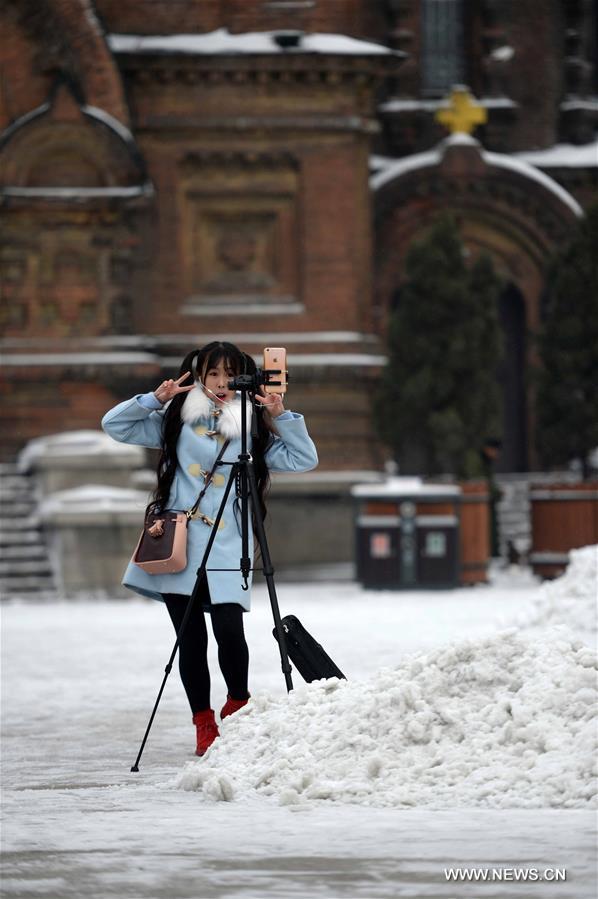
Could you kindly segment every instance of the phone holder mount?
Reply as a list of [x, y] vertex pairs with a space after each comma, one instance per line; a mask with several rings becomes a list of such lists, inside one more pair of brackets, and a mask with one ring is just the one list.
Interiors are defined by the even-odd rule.
[[235, 390], [253, 392], [258, 392], [260, 387], [265, 385], [285, 387], [288, 382], [288, 372], [284, 372], [286, 380], [274, 380], [273, 376], [284, 374], [282, 370], [263, 369], [257, 368], [254, 374], [240, 374], [229, 380], [227, 385], [229, 390]]

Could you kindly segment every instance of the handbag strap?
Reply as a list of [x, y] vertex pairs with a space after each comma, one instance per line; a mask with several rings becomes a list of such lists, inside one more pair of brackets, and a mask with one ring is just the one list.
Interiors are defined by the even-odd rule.
[[230, 443], [230, 439], [227, 439], [223, 444], [213, 465], [210, 471], [206, 476], [204, 486], [199, 495], [196, 501], [192, 507], [185, 512], [188, 520], [197, 512], [201, 501], [206, 492], [209, 487], [214, 475], [215, 471], [221, 460], [226, 449]]

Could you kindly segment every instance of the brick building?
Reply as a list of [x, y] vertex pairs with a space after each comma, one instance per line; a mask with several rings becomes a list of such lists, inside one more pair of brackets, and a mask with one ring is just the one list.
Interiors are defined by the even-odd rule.
[[[503, 382], [508, 407], [503, 468], [524, 471], [531, 460], [526, 372], [532, 359], [528, 337], [540, 322], [547, 262], [597, 192], [596, 2], [479, 0], [137, 0], [9, 0], [1, 6], [0, 165], [3, 356], [2, 453], [8, 459], [32, 436], [96, 426], [106, 407], [171, 375], [190, 346], [218, 337], [232, 339], [257, 355], [266, 344], [286, 344], [290, 354], [293, 404], [307, 414], [326, 471], [381, 468], [386, 452], [371, 436], [370, 397], [384, 359], [386, 317], [401, 283], [406, 249], [442, 209], [454, 212], [470, 252], [489, 251], [507, 284], [500, 304], [509, 360]], [[435, 117], [454, 83], [466, 83], [488, 114], [473, 138], [447, 134]]]

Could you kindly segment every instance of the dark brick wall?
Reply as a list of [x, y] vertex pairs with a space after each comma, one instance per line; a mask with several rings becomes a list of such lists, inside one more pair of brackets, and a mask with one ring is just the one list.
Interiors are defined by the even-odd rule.
[[[84, 363], [56, 365], [36, 365], [34, 355], [30, 364], [16, 368], [5, 366], [0, 384], [1, 407], [0, 412], [0, 458], [9, 460], [30, 440], [40, 436], [81, 429], [97, 430], [102, 416], [121, 397], [115, 398], [116, 391], [104, 382], [111, 377], [106, 366], [93, 366]], [[158, 373], [133, 368], [129, 370], [129, 384], [147, 383], [160, 382]], [[120, 381], [125, 377], [121, 367], [112, 376]]]
[[107, 29], [114, 32], [147, 34], [208, 32], [224, 26], [234, 33], [286, 29], [290, 28], [313, 32], [335, 32], [384, 40], [387, 17], [387, 0], [318, 0], [312, 4], [297, 2], [294, 8], [281, 8], [275, 1], [259, 0], [151, 0], [138, 0], [134, 3], [123, 3], [118, 0], [96, 0], [97, 10]]
[[101, 25], [80, 0], [21, 0], [15, 4], [4, 4], [0, 12], [2, 35], [1, 62], [3, 87], [0, 91], [0, 129], [47, 101], [52, 86], [58, 78], [67, 79], [74, 87], [81, 101], [101, 108], [126, 124], [130, 122], [119, 73], [105, 41]]
[[558, 106], [563, 94], [563, 68], [564, 38], [558, 2], [547, 3], [552, 14], [547, 14], [543, 4], [517, 3], [509, 5], [510, 17], [505, 26], [506, 38], [515, 50], [509, 80], [510, 96], [521, 107], [512, 130], [508, 150], [517, 151], [529, 148], [550, 146], [557, 141]]
[[[416, 0], [322, 0], [283, 11], [273, 3], [249, 0], [96, 0], [99, 25], [83, 0], [26, 0], [2, 6], [0, 129], [47, 101], [60, 78], [69, 82], [47, 122], [21, 136], [0, 158], [0, 175], [17, 172], [20, 186], [40, 185], [33, 150], [50, 159], [60, 125], [73, 135], [61, 162], [68, 186], [85, 184], [85, 164], [94, 163], [96, 176], [87, 186], [137, 184], [144, 176], [116, 139], [102, 143], [79, 114], [78, 102], [97, 106], [129, 125], [155, 191], [154, 197], [91, 203], [3, 201], [2, 263], [6, 265], [4, 327], [12, 352], [35, 353], [90, 352], [90, 340], [110, 342], [141, 334], [156, 338], [189, 337], [189, 344], [201, 343], [205, 335], [274, 332], [305, 332], [306, 340], [299, 352], [339, 352], [338, 344], [309, 344], [311, 331], [355, 331], [383, 339], [389, 299], [396, 290], [407, 245], [426, 226], [430, 198], [399, 197], [386, 235], [372, 235], [372, 202], [368, 182], [368, 159], [374, 138], [379, 153], [427, 151], [444, 135], [429, 111], [383, 118], [384, 132], [376, 139], [376, 97], [395, 95], [418, 100], [420, 93], [420, 3]], [[565, 135], [559, 102], [586, 75], [575, 53], [586, 54], [593, 18], [577, 21], [574, 9], [590, 10], [590, 5], [522, 0], [516, 3], [467, 3], [468, 78], [478, 96], [509, 96], [518, 106], [507, 112], [491, 112], [490, 124], [477, 134], [486, 148], [505, 152], [550, 146]], [[96, 427], [106, 407], [138, 390], [149, 390], [187, 348], [176, 342], [176, 349], [154, 347], [156, 364], [98, 365], [7, 366], [3, 388], [3, 453], [8, 456], [31, 437], [66, 429]], [[259, 58], [112, 57], [101, 31], [149, 34], [211, 31], [221, 26], [236, 32], [289, 28], [346, 34], [381, 41], [411, 54], [404, 64], [381, 70], [378, 64], [356, 59], [270, 55]], [[355, 468], [379, 466], [385, 454], [371, 434], [370, 400], [376, 369], [325, 367], [297, 373], [291, 401], [309, 415], [325, 467]], [[464, 213], [470, 245], [491, 250], [525, 295], [532, 331], [543, 286], [542, 269], [553, 242], [529, 249], [517, 235], [533, 234], [539, 216], [523, 209], [520, 230], [507, 234], [503, 214], [508, 178], [489, 189], [483, 221]], [[218, 309], [227, 284], [241, 282], [246, 295], [254, 277], [257, 295], [303, 307], [294, 313], [240, 314]], [[596, 197], [596, 173], [563, 169], [555, 174], [585, 206]], [[512, 46], [513, 58], [499, 65], [489, 59], [492, 50]], [[448, 207], [455, 200], [441, 178], [431, 187]], [[575, 135], [588, 135], [588, 119], [574, 111]], [[253, 254], [253, 263], [243, 271], [242, 252]], [[47, 177], [58, 186], [57, 165]], [[369, 351], [381, 352], [374, 339]]]

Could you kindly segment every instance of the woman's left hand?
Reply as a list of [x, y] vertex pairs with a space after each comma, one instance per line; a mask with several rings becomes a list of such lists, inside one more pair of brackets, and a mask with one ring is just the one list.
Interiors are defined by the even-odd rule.
[[275, 418], [282, 414], [285, 411], [283, 403], [283, 397], [281, 394], [273, 393], [265, 393], [262, 388], [260, 393], [255, 393], [255, 398], [262, 406], [266, 408], [272, 417]]

